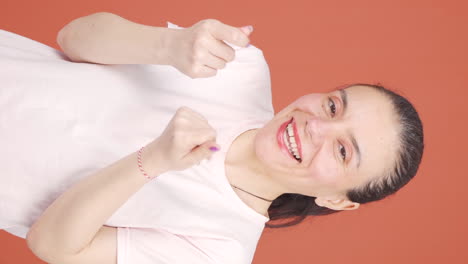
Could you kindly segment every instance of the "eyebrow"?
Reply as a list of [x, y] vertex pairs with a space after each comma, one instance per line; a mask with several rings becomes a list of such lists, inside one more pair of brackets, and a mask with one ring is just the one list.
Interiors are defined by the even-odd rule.
[[[361, 160], [361, 154], [360, 149], [354, 136], [351, 132], [349, 135], [349, 136], [351, 139], [351, 141], [357, 154], [357, 168], [359, 168]], [[348, 106], [348, 102], [347, 93], [345, 90], [346, 89], [341, 89], [339, 90], [341, 99], [343, 103], [343, 115], [346, 111]]]

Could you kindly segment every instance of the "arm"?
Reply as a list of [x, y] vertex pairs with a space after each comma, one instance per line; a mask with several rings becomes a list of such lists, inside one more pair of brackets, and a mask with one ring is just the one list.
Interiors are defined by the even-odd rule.
[[[103, 227], [104, 222], [149, 180], [143, 175], [138, 167], [137, 151], [80, 181], [67, 190], [51, 204], [31, 227], [26, 238], [28, 246], [38, 257], [53, 264], [95, 263], [102, 258], [108, 259], [112, 256], [103, 257], [102, 254], [107, 254], [114, 240], [115, 229]], [[208, 149], [213, 146], [219, 147], [215, 142], [216, 132], [208, 123], [204, 117], [186, 107], [181, 107], [177, 111], [162, 134], [143, 149], [141, 163], [149, 175], [155, 176], [171, 170], [183, 170], [199, 163], [202, 159], [211, 157], [213, 150]], [[99, 253], [101, 248], [107, 249]]]
[[227, 45], [224, 41], [244, 47], [249, 43], [248, 35], [252, 32], [244, 28], [237, 28], [226, 25], [215, 19], [205, 19], [188, 28], [178, 29], [148, 26], [132, 22], [112, 13], [100, 12], [76, 19], [72, 21], [59, 31], [57, 38], [57, 42], [67, 56], [74, 62], [86, 62], [102, 64], [149, 64], [170, 65], [192, 78], [215, 76], [218, 69], [224, 68], [227, 62], [234, 60], [235, 52], [233, 48]]
[[[73, 262], [87, 257], [94, 261], [104, 257], [110, 250], [111, 245], [115, 245], [115, 228], [103, 227], [104, 223], [116, 210], [148, 181], [141, 173], [137, 165], [137, 152], [131, 154], [77, 183], [65, 192], [47, 208], [37, 221], [32, 225], [27, 235], [27, 243], [32, 252], [42, 259], [52, 263], [91, 263], [89, 262]], [[162, 173], [150, 166], [147, 172], [157, 176]], [[99, 250], [104, 248], [108, 249], [98, 254]], [[142, 163], [147, 167], [153, 163], [146, 165], [144, 158]], [[107, 259], [112, 256], [107, 255]]]
[[100, 12], [75, 19], [62, 28], [57, 35], [57, 42], [66, 55], [74, 62], [87, 62], [103, 64], [169, 64], [166, 58], [168, 44], [166, 35], [176, 30], [173, 29], [149, 26], [132, 22], [112, 13], [104, 12]]

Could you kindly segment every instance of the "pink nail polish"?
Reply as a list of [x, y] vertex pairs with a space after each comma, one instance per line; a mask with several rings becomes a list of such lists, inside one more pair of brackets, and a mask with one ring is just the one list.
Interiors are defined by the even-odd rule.
[[209, 150], [214, 151], [218, 151], [219, 149], [217, 147], [213, 146], [209, 148], [211, 149]]

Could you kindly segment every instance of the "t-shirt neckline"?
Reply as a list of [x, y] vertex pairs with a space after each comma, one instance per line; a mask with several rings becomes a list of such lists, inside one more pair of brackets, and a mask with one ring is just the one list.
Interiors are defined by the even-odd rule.
[[259, 213], [245, 203], [241, 199], [235, 192], [232, 188], [226, 176], [225, 160], [227, 155], [227, 152], [234, 141], [239, 136], [246, 131], [253, 129], [259, 128], [263, 127], [263, 123], [257, 120], [247, 120], [244, 125], [236, 126], [225, 134], [225, 141], [224, 148], [221, 149], [221, 154], [217, 160], [218, 164], [216, 167], [217, 173], [222, 175], [221, 183], [223, 188], [227, 189], [226, 193], [232, 201], [236, 204], [238, 208], [246, 212], [250, 216], [256, 220], [261, 221], [264, 223], [269, 221], [270, 219], [264, 215]]

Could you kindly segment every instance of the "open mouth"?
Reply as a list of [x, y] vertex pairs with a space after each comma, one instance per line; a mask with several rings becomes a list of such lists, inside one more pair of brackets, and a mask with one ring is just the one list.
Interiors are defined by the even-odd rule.
[[299, 162], [302, 162], [301, 150], [300, 146], [300, 142], [294, 120], [294, 117], [290, 120], [281, 125], [278, 131], [277, 136], [278, 143], [283, 152], [289, 156], [289, 157], [294, 159]]

